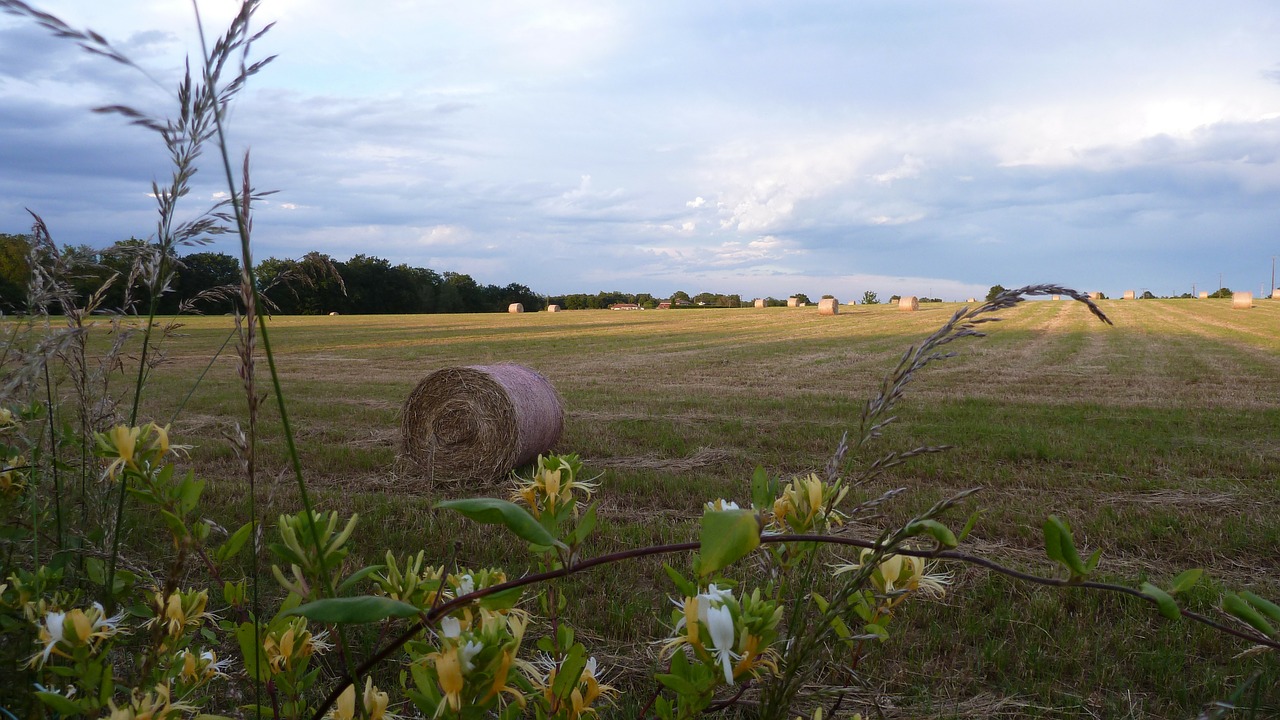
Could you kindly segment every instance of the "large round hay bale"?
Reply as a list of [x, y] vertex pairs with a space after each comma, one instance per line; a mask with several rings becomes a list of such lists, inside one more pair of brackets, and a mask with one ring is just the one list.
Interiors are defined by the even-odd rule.
[[918, 311], [919, 303], [917, 296], [906, 296], [900, 298], [898, 304], [898, 310], [903, 311]]
[[1060, 301], [1061, 299], [1061, 295], [1056, 294], [1051, 296], [1051, 300], [1054, 301]]
[[514, 363], [488, 366], [449, 367], [436, 371], [422, 380], [410, 394], [403, 406], [401, 428], [401, 452], [426, 472], [431, 480], [464, 480], [488, 483], [504, 479], [512, 469], [531, 461], [554, 446], [563, 431], [563, 411], [559, 397], [550, 382], [534, 370]]
[[1275, 288], [1272, 293], [1270, 297], [1274, 300], [1280, 299], [1280, 288]]
[[511, 303], [508, 307], [508, 313], [524, 313], [524, 307], [522, 303]]
[[766, 302], [764, 298], [756, 298], [754, 301], [754, 308], [766, 308]]
[[1135, 290], [1126, 290], [1123, 294], [1123, 300], [1132, 300], [1136, 298]]
[[555, 304], [547, 305], [547, 312], [561, 312], [561, 307]]
[[838, 299], [832, 298], [822, 298], [819, 304], [819, 311], [820, 315], [837, 315], [839, 312], [839, 303]]
[[1234, 292], [1232, 295], [1232, 309], [1248, 309], [1253, 307], [1253, 294], [1250, 292]]
[[[975, 297], [971, 297], [966, 300], [967, 303], [975, 303], [977, 302]], [[1055, 298], [1056, 300], [1056, 295]]]
[[799, 302], [798, 297], [793, 296], [788, 298], [787, 303], [787, 307], [792, 308], [798, 307], [800, 303]]
[[1209, 292], [1207, 291], [1200, 291], [1198, 294], [1198, 299], [1208, 299], [1209, 297]]
[[1088, 295], [1089, 299], [1094, 300], [1101, 300], [1101, 292], [1089, 292]]

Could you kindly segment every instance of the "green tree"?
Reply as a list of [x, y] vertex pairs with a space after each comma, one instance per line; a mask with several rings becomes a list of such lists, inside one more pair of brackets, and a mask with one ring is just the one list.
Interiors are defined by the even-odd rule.
[[866, 305], [870, 305], [879, 304], [877, 293], [869, 290], [864, 292], [862, 297], [861, 304]]
[[797, 293], [791, 296], [796, 298], [798, 303], [803, 304], [811, 304], [811, 300], [806, 294], [802, 293]]
[[1210, 298], [1220, 299], [1227, 298], [1231, 298], [1234, 292], [1229, 288], [1223, 287], [1207, 296]]
[[26, 303], [26, 293], [31, 271], [29, 262], [30, 238], [24, 235], [0, 234], [0, 310], [11, 312], [23, 308]]
[[995, 299], [997, 295], [1006, 291], [1006, 288], [998, 284], [992, 286], [989, 290], [985, 300], [989, 302]]
[[220, 297], [211, 295], [196, 301], [198, 295], [220, 288], [227, 288], [229, 293], [234, 293], [240, 281], [241, 268], [238, 258], [226, 253], [214, 252], [200, 252], [181, 257], [178, 261], [175, 278], [173, 282], [174, 292], [161, 301], [162, 312], [172, 313], [177, 311], [181, 303], [194, 302], [197, 310], [209, 310], [228, 311], [235, 305], [230, 294], [224, 294]]

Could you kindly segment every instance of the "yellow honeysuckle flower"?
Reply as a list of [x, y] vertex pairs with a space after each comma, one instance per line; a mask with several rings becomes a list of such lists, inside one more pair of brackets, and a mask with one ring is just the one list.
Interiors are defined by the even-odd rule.
[[169, 720], [173, 718], [180, 718], [198, 709], [194, 706], [186, 703], [172, 703], [170, 697], [170, 689], [168, 685], [159, 685], [154, 688], [154, 692], [149, 692], [139, 695], [138, 690], [133, 690], [129, 703], [121, 707], [110, 701], [110, 720]]
[[450, 708], [456, 712], [460, 711], [462, 702], [461, 695], [464, 685], [464, 678], [456, 648], [450, 648], [427, 656], [433, 661], [442, 691]]

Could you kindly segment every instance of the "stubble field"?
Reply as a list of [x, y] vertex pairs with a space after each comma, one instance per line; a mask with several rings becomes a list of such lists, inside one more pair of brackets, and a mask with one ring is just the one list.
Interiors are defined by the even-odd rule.
[[[376, 561], [386, 549], [425, 549], [438, 563], [523, 569], [520, 548], [429, 508], [440, 498], [507, 494], [508, 487], [431, 486], [397, 455], [400, 404], [420, 379], [443, 366], [517, 362], [548, 376], [563, 398], [566, 424], [558, 451], [579, 453], [600, 480], [601, 520], [596, 552], [694, 537], [702, 503], [720, 496], [746, 503], [748, 479], [757, 464], [783, 478], [821, 468], [845, 429], [856, 428], [862, 405], [905, 349], [940, 326], [959, 306], [931, 303], [911, 314], [886, 306], [858, 306], [824, 318], [813, 308], [463, 315], [273, 318], [268, 324], [309, 487], [318, 506], [362, 514], [356, 561]], [[1248, 311], [1231, 310], [1229, 301], [1102, 301], [1115, 326], [1101, 324], [1076, 302], [1027, 302], [988, 327], [989, 337], [956, 344], [959, 356], [930, 367], [911, 385], [898, 422], [861, 462], [891, 450], [946, 444], [956, 448], [895, 469], [880, 484], [856, 490], [864, 498], [901, 486], [908, 493], [851, 532], [867, 537], [958, 490], [983, 487], [967, 507], [986, 511], [965, 549], [1025, 570], [1051, 575], [1039, 528], [1048, 513], [1068, 519], [1081, 546], [1103, 549], [1102, 578], [1135, 586], [1146, 578], [1160, 584], [1187, 567], [1204, 567], [1218, 586], [1280, 597], [1280, 302], [1262, 301]], [[942, 602], [914, 602], [896, 619], [893, 637], [864, 664], [866, 686], [858, 708], [887, 717], [1188, 717], [1261, 667], [1270, 688], [1262, 696], [1274, 709], [1280, 677], [1274, 660], [1232, 659], [1248, 646], [1186, 623], [1167, 622], [1146, 605], [1125, 598], [1030, 588], [973, 568], [957, 567], [954, 587]], [[623, 681], [653, 664], [672, 592], [657, 562], [575, 582], [569, 616]], [[192, 444], [191, 465], [210, 482], [210, 505], [226, 512], [228, 526], [243, 521], [246, 489], [239, 462], [222, 436], [244, 421], [244, 396], [228, 346], [174, 420], [174, 439]], [[233, 327], [231, 317], [183, 319], [182, 336], [169, 339], [144, 403], [144, 415], [167, 422]], [[265, 518], [297, 508], [272, 403], [264, 409], [259, 504]], [[1212, 615], [1213, 587], [1191, 595], [1190, 605]]]

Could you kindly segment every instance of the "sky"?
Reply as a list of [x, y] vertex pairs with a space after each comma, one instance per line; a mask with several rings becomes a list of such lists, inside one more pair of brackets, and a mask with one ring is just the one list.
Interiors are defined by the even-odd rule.
[[[989, 286], [1051, 282], [1116, 296], [1129, 289], [1167, 295], [1225, 287], [1263, 292], [1280, 248], [1280, 4], [1269, 0], [1073, 0], [609, 1], [263, 0], [255, 21], [276, 24], [254, 47], [254, 57], [277, 56], [231, 105], [228, 130], [236, 164], [249, 151], [255, 188], [277, 191], [255, 208], [254, 258], [298, 257], [314, 249], [342, 261], [359, 252], [409, 265], [465, 273], [485, 284], [522, 283], [540, 293], [705, 291], [749, 297], [832, 294], [846, 303], [868, 292], [959, 299], [984, 296]], [[27, 233], [33, 210], [46, 221], [56, 242], [104, 247], [121, 238], [154, 236], [157, 215], [150, 182], [166, 182], [170, 171], [159, 136], [93, 107], [126, 103], [162, 117], [172, 115], [184, 58], [201, 52], [190, 3], [177, 0], [65, 0], [36, 4], [75, 27], [94, 29], [145, 69], [145, 73], [88, 54], [22, 18], [0, 15], [0, 232]], [[214, 153], [207, 153], [187, 207], [195, 215], [226, 194]], [[237, 2], [203, 0], [206, 30], [221, 29]], [[225, 236], [202, 250], [240, 252]]]

